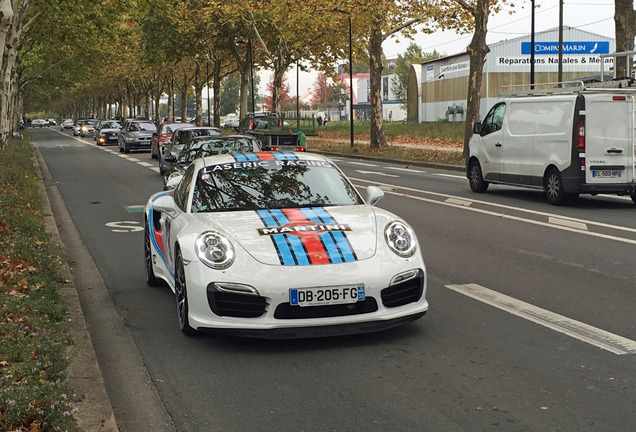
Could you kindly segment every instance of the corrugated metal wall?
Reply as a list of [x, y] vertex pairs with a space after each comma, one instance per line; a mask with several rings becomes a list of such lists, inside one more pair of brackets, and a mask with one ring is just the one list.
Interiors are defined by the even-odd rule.
[[[408, 105], [408, 119], [417, 118], [419, 122], [445, 120], [456, 121], [464, 121], [468, 85], [469, 57], [467, 53], [452, 56], [413, 66], [419, 73], [410, 74], [410, 78], [419, 77], [419, 102], [417, 114], [413, 113], [414, 106]], [[490, 45], [490, 51], [485, 61], [480, 113], [482, 118], [498, 97], [501, 87], [509, 85], [530, 84], [530, 57], [529, 53], [530, 35]], [[562, 76], [565, 81], [600, 72], [600, 64], [599, 53], [615, 51], [615, 43], [613, 39], [569, 27], [564, 27], [563, 37], [564, 45]], [[558, 28], [535, 34], [535, 84], [557, 82], [558, 71], [558, 45]], [[464, 107], [463, 113], [458, 113], [458, 107]], [[409, 93], [413, 86], [409, 81]], [[610, 68], [605, 65], [605, 72]]]

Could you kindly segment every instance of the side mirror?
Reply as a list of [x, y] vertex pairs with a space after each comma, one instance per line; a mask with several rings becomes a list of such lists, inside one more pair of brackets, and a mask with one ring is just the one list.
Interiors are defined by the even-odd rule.
[[157, 211], [168, 214], [173, 217], [177, 215], [176, 206], [173, 197], [168, 195], [164, 195], [157, 198], [152, 204], [153, 208]]
[[183, 178], [183, 174], [175, 172], [173, 172], [167, 177], [165, 188], [168, 189], [175, 189], [179, 184], [182, 178]]
[[473, 127], [473, 133], [476, 134], [481, 135], [483, 130], [482, 123], [480, 122], [475, 122], [474, 126]]
[[374, 206], [378, 201], [384, 197], [384, 192], [379, 187], [375, 186], [368, 186], [366, 192], [366, 201], [368, 205]]

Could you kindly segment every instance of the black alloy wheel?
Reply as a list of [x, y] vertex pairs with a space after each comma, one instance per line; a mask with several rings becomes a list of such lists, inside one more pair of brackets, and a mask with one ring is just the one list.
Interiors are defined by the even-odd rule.
[[161, 285], [161, 280], [155, 276], [152, 261], [152, 253], [151, 242], [148, 223], [146, 221], [144, 232], [144, 251], [145, 277], [147, 285], [154, 287]]
[[489, 183], [484, 181], [482, 171], [479, 162], [476, 160], [472, 160], [469, 166], [469, 182], [471, 190], [476, 193], [483, 193], [487, 190]]
[[187, 288], [184, 264], [180, 250], [177, 253], [175, 265], [175, 291], [177, 311], [180, 329], [186, 336], [193, 336], [197, 334], [197, 331], [190, 326], [188, 317], [189, 311], [187, 293]]

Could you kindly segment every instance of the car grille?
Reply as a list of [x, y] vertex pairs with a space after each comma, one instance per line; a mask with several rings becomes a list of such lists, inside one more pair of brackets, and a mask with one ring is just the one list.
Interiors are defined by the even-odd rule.
[[216, 291], [209, 287], [207, 291], [208, 302], [211, 309], [216, 315], [221, 316], [248, 318], [254, 318], [259, 317], [265, 313], [266, 302], [265, 298], [259, 296], [222, 292]]
[[367, 297], [365, 300], [350, 304], [345, 304], [318, 306], [311, 306], [305, 307], [293, 306], [288, 303], [280, 304], [276, 309], [274, 316], [277, 319], [304, 319], [315, 318], [338, 317], [364, 314], [377, 311], [378, 308], [376, 300], [372, 297]]
[[382, 302], [385, 307], [396, 307], [419, 301], [423, 293], [424, 279], [423, 272], [419, 272], [418, 276], [400, 283], [391, 286], [382, 290], [381, 293]]

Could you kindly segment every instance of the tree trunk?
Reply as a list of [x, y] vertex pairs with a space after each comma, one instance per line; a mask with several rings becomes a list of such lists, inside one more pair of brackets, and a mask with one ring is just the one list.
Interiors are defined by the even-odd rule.
[[221, 84], [221, 61], [215, 61], [213, 68], [213, 122], [215, 127], [220, 127], [220, 106]]
[[[615, 24], [616, 46], [616, 52], [633, 51], [635, 47], [634, 43], [634, 39], [636, 35], [636, 10], [633, 9], [633, 0], [615, 0], [615, 13], [614, 18]], [[617, 59], [615, 65], [617, 77], [623, 77], [627, 76], [627, 61], [631, 60], [632, 56]]]
[[174, 79], [173, 75], [170, 79], [170, 82], [168, 88], [168, 103], [167, 107], [168, 111], [167, 116], [167, 122], [173, 122], [174, 100], [175, 88], [174, 83]]
[[480, 111], [481, 88], [483, 77], [483, 67], [487, 53], [490, 51], [486, 43], [486, 36], [489, 11], [489, 5], [488, 0], [479, 0], [474, 9], [475, 25], [474, 34], [470, 44], [467, 49], [470, 64], [465, 127], [464, 147], [463, 152], [465, 159], [468, 155], [468, 145], [472, 134], [474, 121], [479, 121]]
[[386, 139], [384, 135], [382, 108], [382, 93], [381, 86], [383, 65], [382, 64], [382, 48], [383, 36], [379, 24], [371, 27], [369, 44], [370, 72], [370, 91], [371, 113], [371, 139], [370, 148], [379, 148], [387, 146]]
[[190, 81], [185, 71], [183, 77], [184, 80], [182, 84], [181, 91], [181, 120], [182, 122], [186, 121], [187, 117], [187, 105], [188, 89]]
[[[9, 0], [0, 0], [0, 90], [0, 135], [0, 151], [4, 149], [12, 132], [17, 125], [16, 120], [19, 114], [16, 110], [15, 102], [18, 91], [18, 56], [17, 58], [22, 29], [22, 18], [21, 14], [16, 14], [13, 9], [13, 4], [16, 3]], [[21, 12], [22, 14], [26, 12], [26, 7]]]

